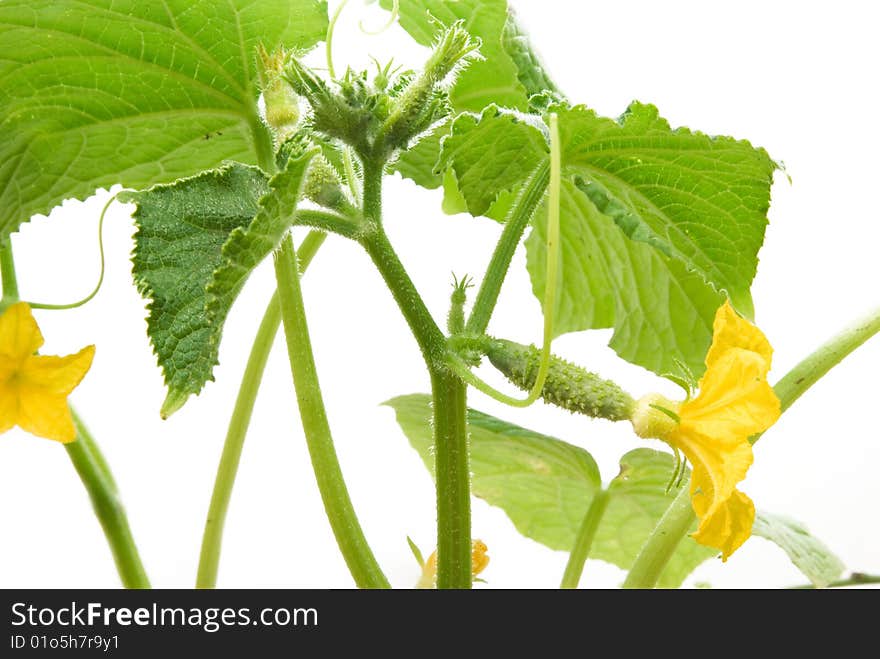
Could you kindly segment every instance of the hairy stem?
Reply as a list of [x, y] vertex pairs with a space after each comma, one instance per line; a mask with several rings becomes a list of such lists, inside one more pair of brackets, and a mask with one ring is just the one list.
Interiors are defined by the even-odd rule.
[[386, 588], [390, 585], [381, 570], [364, 536], [352, 504], [341, 472], [324, 406], [311, 346], [297, 267], [296, 254], [291, 237], [287, 235], [275, 255], [275, 268], [281, 311], [290, 363], [302, 423], [314, 471], [326, 512], [341, 552], [358, 586], [362, 588]]
[[110, 547], [119, 576], [125, 588], [140, 589], [150, 588], [150, 583], [143, 566], [129, 526], [125, 511], [117, 492], [116, 486], [105, 460], [87, 429], [79, 417], [72, 411], [78, 436], [76, 441], [65, 445], [68, 454], [91, 500], [95, 514], [100, 523]]
[[453, 374], [440, 370], [431, 370], [433, 404], [433, 421], [435, 445], [435, 467], [437, 495], [437, 588], [442, 589], [466, 589], [472, 586], [470, 483], [469, 455], [467, 438], [466, 385]]
[[434, 320], [389, 241], [382, 227], [381, 208], [382, 166], [364, 164], [364, 215], [371, 229], [363, 233], [361, 241], [387, 285], [416, 340], [431, 376], [433, 401], [437, 504], [438, 588], [469, 588], [472, 582], [470, 524], [470, 484], [467, 440], [466, 385], [447, 368], [446, 338]]
[[691, 503], [689, 482], [682, 485], [678, 494], [666, 510], [636, 558], [623, 584], [623, 588], [635, 589], [640, 588], [654, 588], [663, 570], [695, 520], [695, 516]]
[[[216, 588], [225, 522], [246, 436], [256, 399], [271, 349], [281, 323], [280, 303], [276, 291], [270, 299], [252, 346], [229, 423], [205, 525], [196, 583], [198, 589]], [[305, 238], [298, 253], [300, 272], [304, 274], [311, 260], [326, 238], [326, 233], [313, 230]]]
[[607, 507], [609, 495], [608, 490], [600, 489], [595, 494], [581, 524], [562, 579], [561, 589], [573, 589], [577, 588], [598, 527]]
[[216, 584], [225, 521], [247, 431], [251, 418], [255, 401], [273, 342], [281, 322], [281, 308], [276, 291], [267, 307], [253, 343], [230, 420], [217, 474], [205, 526], [196, 583], [197, 588], [214, 588]]
[[801, 395], [852, 352], [880, 331], [880, 309], [876, 309], [829, 340], [794, 367], [774, 385], [774, 389], [781, 402], [781, 408], [784, 413]]
[[522, 189], [505, 224], [476, 297], [465, 331], [469, 334], [480, 335], [485, 333], [496, 304], [514, 254], [523, 234], [544, 194], [549, 182], [550, 166], [549, 160], [542, 163], [530, 177]]

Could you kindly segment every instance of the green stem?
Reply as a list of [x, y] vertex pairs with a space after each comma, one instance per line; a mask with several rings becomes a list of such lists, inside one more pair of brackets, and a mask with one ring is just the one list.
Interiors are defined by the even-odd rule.
[[326, 512], [341, 552], [358, 586], [362, 588], [387, 588], [389, 585], [365, 539], [353, 507], [341, 472], [323, 402], [311, 346], [297, 267], [296, 254], [291, 237], [287, 235], [275, 256], [275, 270], [282, 317], [293, 379], [303, 427], [314, 471]]
[[128, 523], [126, 515], [107, 464], [90, 434], [82, 422], [74, 413], [74, 419], [78, 434], [77, 440], [64, 446], [91, 500], [94, 511], [101, 525], [110, 547], [122, 583], [125, 588], [142, 589], [150, 588], [150, 583], [143, 566]]
[[[212, 588], [216, 586], [225, 522], [243, 447], [258, 392], [273, 343], [281, 323], [280, 303], [276, 291], [270, 300], [254, 340], [230, 420], [212, 495], [204, 531], [196, 584], [197, 588]], [[315, 254], [326, 238], [326, 233], [312, 230], [304, 240], [299, 251], [300, 272], [304, 273]]]
[[275, 159], [275, 152], [273, 138], [269, 128], [263, 122], [254, 107], [248, 120], [254, 148], [259, 166], [267, 173], [273, 175], [277, 169]]
[[281, 322], [281, 308], [276, 291], [267, 307], [253, 343], [230, 420], [217, 474], [205, 526], [196, 583], [196, 587], [202, 589], [215, 587], [217, 578], [225, 521], [248, 427], [251, 419], [255, 401], [272, 346]]
[[2, 283], [2, 297], [0, 297], [0, 312], [4, 311], [6, 307], [18, 301], [19, 296], [19, 292], [14, 262], [14, 258], [10, 236], [4, 239], [0, 237], [0, 283]]
[[609, 494], [607, 490], [601, 488], [595, 494], [586, 513], [579, 530], [564, 573], [561, 584], [561, 589], [573, 589], [577, 588], [597, 530], [608, 504]]
[[437, 494], [437, 588], [442, 589], [466, 589], [472, 586], [470, 485], [469, 457], [467, 435], [466, 385], [452, 373], [431, 369], [433, 403], [433, 420], [435, 443], [435, 467]]
[[325, 56], [330, 79], [336, 79], [336, 75], [333, 63], [332, 48], [333, 38], [335, 27], [343, 10], [348, 2], [348, 0], [342, 0], [335, 11], [329, 22], [325, 37]]
[[[824, 588], [836, 588], [857, 585], [880, 584], [880, 575], [872, 575], [856, 572], [852, 572], [850, 577], [830, 583]], [[812, 584], [789, 587], [792, 589], [816, 589], [816, 586]]]
[[786, 411], [801, 395], [847, 356], [873, 336], [880, 330], [880, 309], [876, 309], [870, 314], [856, 322], [828, 341], [799, 363], [774, 385], [774, 389], [780, 400], [782, 412]]
[[636, 558], [623, 584], [623, 588], [653, 588], [679, 544], [695, 520], [695, 515], [692, 508], [689, 483], [684, 483], [679, 492], [661, 518]]
[[355, 239], [360, 226], [358, 222], [349, 217], [332, 212], [320, 210], [306, 209], [297, 210], [294, 220], [294, 225], [311, 227], [318, 230], [337, 234], [350, 239]]
[[364, 216], [370, 229], [362, 234], [361, 241], [379, 271], [416, 339], [430, 374], [432, 383], [436, 472], [438, 547], [437, 588], [470, 588], [472, 583], [470, 524], [470, 481], [467, 439], [466, 386], [447, 366], [446, 338], [434, 320], [384, 232], [381, 220], [381, 198], [382, 166], [364, 163]]
[[[75, 411], [71, 407], [71, 412], [77, 432], [77, 440], [64, 446], [92, 502], [94, 511], [101, 525], [111, 550], [123, 586], [127, 588], [150, 588], [149, 580], [144, 569], [130, 529], [125, 511], [118, 494], [118, 489], [108, 464], [87, 428]], [[0, 277], [2, 277], [3, 295], [0, 301], [0, 313], [7, 306], [18, 301], [19, 292], [11, 243], [8, 238], [0, 241]]]
[[549, 183], [550, 164], [549, 159], [542, 163], [530, 177], [522, 189], [516, 202], [506, 222], [478, 292], [465, 330], [467, 334], [479, 335], [484, 334], [496, 304], [514, 253]]
[[446, 354], [446, 339], [430, 313], [382, 228], [381, 219], [381, 185], [382, 167], [365, 166], [364, 179], [364, 214], [368, 224], [359, 237], [362, 244], [380, 273], [398, 305], [416, 340], [429, 369], [445, 368]]

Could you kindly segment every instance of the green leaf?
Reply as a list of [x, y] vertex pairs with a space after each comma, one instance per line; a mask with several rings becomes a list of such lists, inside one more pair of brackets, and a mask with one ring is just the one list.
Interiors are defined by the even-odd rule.
[[148, 331], [169, 391], [161, 411], [164, 419], [183, 406], [190, 395], [199, 393], [207, 381], [212, 381], [224, 323], [230, 309], [251, 271], [276, 248], [293, 221], [311, 159], [319, 150], [304, 148], [290, 155], [283, 170], [267, 182], [265, 174], [257, 168], [235, 163], [168, 185], [155, 186], [147, 191], [121, 194], [119, 200], [137, 203], [134, 215], [137, 226], [133, 268], [136, 285], [143, 296], [149, 300]]
[[517, 69], [517, 77], [529, 96], [549, 92], [559, 93], [558, 89], [545, 70], [527, 35], [518, 22], [512, 7], [508, 7], [508, 19], [505, 25], [502, 43], [504, 50], [514, 63]]
[[580, 186], [600, 211], [613, 218], [630, 238], [648, 243], [700, 273], [707, 282], [729, 295], [733, 304], [748, 316], [753, 310], [749, 289], [757, 268], [757, 253], [763, 242], [773, 174], [776, 166], [765, 150], [728, 137], [712, 137], [683, 128], [672, 130], [654, 106], [634, 102], [618, 121], [600, 117], [584, 107], [557, 108], [564, 165], [583, 179]]
[[[564, 174], [561, 193], [561, 280], [554, 326], [556, 333], [613, 327], [611, 345], [623, 358], [661, 374], [677, 372], [676, 361], [684, 362], [697, 376], [704, 371], [703, 358], [710, 343], [713, 315], [727, 292], [743, 313], [751, 312], [750, 286], [763, 236], [774, 164], [763, 150], [729, 138], [713, 138], [684, 129], [672, 130], [652, 106], [633, 104], [619, 122], [600, 118], [584, 108], [558, 108]], [[468, 210], [502, 219], [504, 208], [489, 210], [487, 204], [510, 196], [547, 152], [544, 136], [533, 120], [488, 110], [478, 118], [466, 114], [455, 121], [451, 135], [443, 141], [441, 161], [450, 163]], [[535, 295], [543, 301], [546, 272], [546, 208], [539, 208], [533, 221], [534, 229], [526, 241], [529, 270]]]
[[228, 307], [216, 308], [211, 319], [206, 312], [207, 298], [206, 287], [223, 259], [222, 250], [231, 233], [248, 224], [260, 209], [258, 201], [268, 189], [265, 173], [256, 168], [236, 163], [167, 185], [159, 185], [148, 190], [120, 195], [120, 201], [138, 204], [133, 216], [137, 226], [133, 259], [133, 275], [140, 294], [148, 300], [148, 333], [169, 390], [162, 412], [164, 418], [180, 408], [189, 395], [199, 393], [207, 381], [212, 380], [222, 325]]
[[67, 197], [84, 198], [100, 187], [118, 183], [136, 189], [194, 174], [228, 159], [255, 163], [254, 131], [265, 131], [257, 115], [254, 50], [259, 42], [271, 49], [279, 44], [307, 49], [323, 38], [327, 25], [326, 2], [315, 0], [227, 0], [166, 0], [162, 2], [138, 2], [134, 0], [7, 0], [0, 4], [0, 237], [14, 231], [34, 214], [45, 214]]
[[[640, 447], [627, 453], [620, 460], [620, 471], [609, 486], [609, 502], [594, 541], [592, 557], [608, 561], [626, 570], [630, 568], [645, 542], [677, 494], [675, 489], [667, 490], [674, 470], [674, 458], [667, 453]], [[700, 545], [689, 536], [682, 540], [659, 578], [657, 586], [661, 588], [677, 588], [695, 568], [709, 558], [718, 555], [718, 550]], [[687, 483], [687, 470], [682, 482]]]
[[[504, 510], [520, 533], [553, 549], [570, 551], [593, 496], [601, 485], [598, 469], [592, 457], [585, 450], [562, 441], [515, 425], [469, 408], [468, 413], [473, 494]], [[591, 557], [628, 569], [675, 495], [665, 492], [674, 468], [671, 455], [647, 449], [637, 449], [626, 454], [621, 460], [621, 472], [609, 485], [609, 502], [593, 543]], [[434, 469], [430, 395], [415, 394], [395, 398], [385, 403], [395, 410], [398, 423], [430, 472]], [[693, 568], [718, 552], [702, 546], [688, 537], [681, 542], [657, 584], [663, 587], [678, 587]]]
[[[677, 360], [683, 362], [697, 375], [705, 371], [704, 358], [711, 342], [714, 313], [724, 300], [722, 296], [681, 262], [665, 255], [648, 244], [629, 239], [612, 219], [598, 211], [589, 199], [570, 181], [564, 180], [561, 187], [560, 206], [560, 285], [554, 322], [554, 335], [573, 331], [611, 327], [614, 331], [609, 345], [624, 359], [661, 375], [678, 372]], [[546, 275], [546, 208], [542, 205], [535, 214], [533, 230], [526, 240], [527, 264], [535, 296], [543, 301]]]
[[757, 511], [751, 534], [770, 540], [784, 550], [794, 565], [818, 588], [823, 588], [839, 578], [846, 568], [838, 557], [816, 538], [801, 524], [788, 518]]
[[[400, 24], [420, 45], [431, 46], [440, 31], [459, 19], [464, 19], [466, 28], [471, 35], [481, 39], [480, 53], [484, 59], [471, 62], [456, 77], [449, 97], [456, 112], [469, 111], [478, 112], [490, 104], [526, 111], [528, 107], [528, 98], [531, 93], [520, 80], [524, 76], [529, 77], [529, 73], [520, 67], [528, 67], [527, 54], [523, 49], [526, 45], [519, 29], [509, 26], [507, 0], [459, 0], [452, 2], [441, 0], [400, 0]], [[443, 184], [443, 171], [436, 171], [440, 154], [439, 141], [449, 132], [448, 122], [435, 129], [414, 147], [401, 155], [394, 169], [427, 189], [435, 189]], [[382, 0], [381, 4], [386, 10], [391, 8], [392, 0]]]
[[[445, 0], [400, 0], [400, 25], [420, 44], [426, 46], [432, 45], [438, 33], [459, 19], [463, 19], [466, 30], [472, 35], [481, 39], [480, 53], [484, 59], [469, 64], [456, 78], [450, 94], [450, 99], [456, 111], [479, 111], [493, 103], [506, 107], [526, 110], [528, 106], [528, 94], [519, 80], [519, 69], [505, 48], [503, 40], [508, 13], [506, 0], [459, 0], [452, 2]], [[389, 10], [393, 4], [392, 0], [381, 0], [381, 6]]]
[[301, 195], [310, 161], [319, 150], [315, 148], [306, 150], [305, 144], [298, 152], [290, 155], [283, 170], [269, 181], [269, 193], [261, 198], [259, 210], [250, 223], [234, 229], [222, 247], [220, 264], [214, 272], [207, 286], [206, 314], [208, 322], [214, 325], [221, 325], [228, 311], [253, 269], [277, 247], [292, 224]]
[[542, 133], [533, 126], [525, 123], [523, 116], [504, 111], [493, 105], [485, 109], [480, 115], [462, 114], [454, 122], [451, 133], [442, 143], [442, 162], [450, 164], [456, 178], [458, 189], [464, 199], [470, 213], [475, 216], [484, 215], [502, 192], [511, 190], [521, 183], [533, 173], [540, 163], [548, 158], [547, 143]]
[[442, 184], [442, 176], [438, 171], [441, 149], [441, 140], [447, 136], [451, 129], [451, 121], [445, 121], [420, 138], [417, 142], [399, 155], [397, 159], [391, 166], [391, 170], [398, 172], [404, 177], [412, 180], [418, 185], [427, 189], [435, 189]]
[[[574, 536], [593, 494], [600, 485], [599, 471], [592, 457], [585, 450], [545, 435], [522, 428], [469, 408], [468, 413], [473, 494], [504, 510], [522, 534], [555, 549], [569, 550], [573, 544]], [[434, 469], [433, 438], [431, 427], [431, 399], [430, 395], [417, 394], [394, 398], [384, 403], [395, 410], [399, 424], [431, 473]]]

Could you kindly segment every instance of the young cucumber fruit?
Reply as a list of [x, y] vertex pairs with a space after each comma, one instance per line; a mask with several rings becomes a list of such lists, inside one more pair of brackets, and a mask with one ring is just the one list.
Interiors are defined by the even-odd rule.
[[[559, 357], [551, 356], [548, 374], [540, 395], [545, 401], [571, 411], [595, 417], [616, 421], [630, 419], [635, 404], [633, 398], [616, 384]], [[491, 363], [516, 386], [527, 391], [533, 387], [539, 368], [541, 351], [533, 345], [528, 346], [506, 340], [493, 339], [485, 345], [485, 352]]]

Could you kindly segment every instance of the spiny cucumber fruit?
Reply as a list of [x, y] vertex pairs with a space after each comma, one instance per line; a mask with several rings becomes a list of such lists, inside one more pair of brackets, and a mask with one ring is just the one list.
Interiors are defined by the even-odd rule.
[[[571, 411], [594, 417], [609, 419], [615, 421], [630, 419], [635, 403], [632, 397], [616, 384], [561, 358], [551, 355], [549, 371], [540, 395], [545, 401]], [[539, 368], [541, 351], [534, 345], [527, 346], [507, 340], [493, 339], [486, 343], [485, 350], [490, 362], [516, 386], [529, 392], [534, 384]]]

